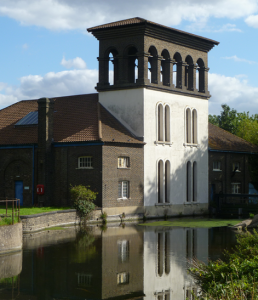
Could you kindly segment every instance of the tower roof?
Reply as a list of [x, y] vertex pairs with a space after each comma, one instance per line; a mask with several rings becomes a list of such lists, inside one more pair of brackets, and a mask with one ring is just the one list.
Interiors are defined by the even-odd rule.
[[[99, 39], [103, 36], [98, 33], [104, 30], [106, 32], [111, 29], [121, 28], [136, 27], [134, 26], [144, 25], [145, 27], [152, 28], [158, 30], [163, 30], [163, 33], [166, 32], [166, 35], [161, 39], [167, 39], [164, 37], [168, 34], [173, 41], [176, 38], [180, 35], [181, 42], [184, 43], [184, 40], [190, 38], [196, 40], [200, 42], [206, 42], [209, 46], [206, 45], [206, 52], [212, 49], [214, 45], [220, 44], [217, 41], [203, 37], [193, 34], [180, 30], [153, 22], [139, 17], [135, 17], [133, 18], [127, 19], [109, 23], [92, 27], [87, 29], [88, 32], [90, 32]], [[148, 31], [143, 32], [147, 35], [154, 35], [154, 32]], [[157, 32], [155, 32], [156, 37]]]

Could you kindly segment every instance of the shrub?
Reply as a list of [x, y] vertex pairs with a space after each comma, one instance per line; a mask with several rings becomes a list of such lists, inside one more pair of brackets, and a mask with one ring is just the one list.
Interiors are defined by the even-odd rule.
[[86, 216], [90, 214], [95, 208], [95, 204], [92, 202], [96, 200], [97, 193], [90, 190], [88, 185], [87, 187], [85, 186], [79, 185], [77, 186], [71, 186], [70, 191], [71, 198], [73, 205], [74, 208], [79, 212], [81, 216]]
[[253, 235], [247, 232], [238, 236], [237, 239], [237, 247], [231, 252], [225, 252], [225, 257], [224, 261], [220, 260], [209, 262], [207, 265], [195, 259], [189, 270], [192, 275], [201, 288], [203, 293], [209, 295], [208, 299], [258, 299], [258, 234], [254, 231]]
[[106, 212], [102, 212], [101, 216], [100, 216], [104, 225], [105, 224], [107, 223], [107, 213]]

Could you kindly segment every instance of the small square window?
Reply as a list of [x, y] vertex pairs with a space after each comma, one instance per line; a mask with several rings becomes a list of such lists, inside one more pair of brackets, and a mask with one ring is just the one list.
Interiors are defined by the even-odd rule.
[[231, 183], [232, 189], [232, 194], [240, 194], [240, 192], [241, 184], [239, 183]]
[[92, 164], [93, 160], [92, 156], [82, 156], [84, 157], [79, 157], [78, 160], [78, 168], [81, 168], [88, 169], [92, 168]]
[[127, 181], [119, 181], [118, 184], [118, 198], [123, 199], [127, 199], [129, 196], [129, 182]]
[[129, 166], [129, 157], [118, 157], [118, 168], [128, 168]]
[[232, 165], [232, 171], [239, 172], [240, 172], [240, 166], [239, 162], [234, 162]]
[[118, 285], [122, 284], [126, 284], [129, 283], [129, 273], [125, 272], [121, 272], [123, 273], [118, 273], [117, 276], [117, 283]]
[[213, 170], [217, 171], [220, 170], [221, 170], [221, 162], [219, 161], [213, 161]]

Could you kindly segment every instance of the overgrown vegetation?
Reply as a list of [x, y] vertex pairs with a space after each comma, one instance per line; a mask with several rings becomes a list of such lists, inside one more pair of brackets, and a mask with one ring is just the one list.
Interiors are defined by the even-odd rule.
[[73, 205], [74, 208], [80, 213], [81, 217], [85, 217], [89, 215], [95, 208], [95, 204], [92, 202], [96, 200], [97, 194], [97, 193], [90, 190], [89, 186], [78, 185], [76, 186], [71, 186], [70, 191], [71, 198]]
[[236, 300], [245, 299], [258, 299], [258, 234], [254, 230], [253, 234], [246, 232], [237, 236], [237, 247], [231, 252], [225, 252], [225, 257], [224, 261], [220, 260], [208, 263], [207, 265], [195, 259], [191, 264], [189, 271], [196, 281], [196, 282], [201, 288], [203, 296], [201, 299], [232, 299]]
[[[12, 225], [12, 217], [1, 217], [0, 220], [0, 226], [11, 225]], [[14, 217], [14, 224], [17, 223], [18, 223], [18, 217]]]

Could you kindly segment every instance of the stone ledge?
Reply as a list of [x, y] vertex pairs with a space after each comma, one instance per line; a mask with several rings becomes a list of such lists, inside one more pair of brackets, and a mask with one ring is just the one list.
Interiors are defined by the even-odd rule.
[[15, 252], [16, 251], [20, 251], [22, 248], [23, 243], [22, 242], [22, 223], [16, 223], [18, 224], [2, 226], [0, 228], [0, 254], [7, 253]]

